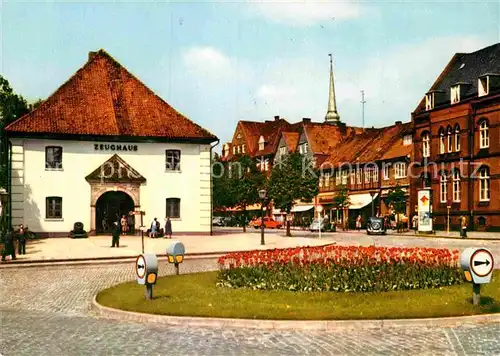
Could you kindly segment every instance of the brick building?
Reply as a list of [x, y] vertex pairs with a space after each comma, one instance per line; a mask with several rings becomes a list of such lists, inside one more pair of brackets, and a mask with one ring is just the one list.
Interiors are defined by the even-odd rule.
[[458, 228], [458, 220], [461, 215], [469, 216], [469, 229], [495, 231], [500, 229], [500, 165], [500, 42], [472, 53], [456, 53], [412, 114], [412, 120], [414, 127], [414, 146], [415, 162], [411, 173], [413, 190], [412, 204], [416, 204], [417, 190], [421, 188], [431, 188], [433, 193], [432, 206], [436, 229], [446, 229], [448, 216], [452, 228]]

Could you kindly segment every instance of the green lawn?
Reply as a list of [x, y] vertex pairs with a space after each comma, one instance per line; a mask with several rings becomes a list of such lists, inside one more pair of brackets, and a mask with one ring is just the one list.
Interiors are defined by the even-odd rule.
[[236, 318], [290, 320], [379, 319], [441, 317], [500, 312], [500, 271], [494, 271], [492, 284], [481, 286], [481, 306], [476, 307], [471, 304], [472, 285], [468, 283], [439, 289], [376, 293], [297, 292], [271, 291], [262, 291], [220, 288], [215, 286], [217, 272], [211, 272], [171, 276], [160, 278], [153, 291], [154, 300], [145, 300], [145, 287], [133, 282], [122, 284], [103, 291], [97, 297], [97, 301], [103, 305], [129, 311], [167, 315]]

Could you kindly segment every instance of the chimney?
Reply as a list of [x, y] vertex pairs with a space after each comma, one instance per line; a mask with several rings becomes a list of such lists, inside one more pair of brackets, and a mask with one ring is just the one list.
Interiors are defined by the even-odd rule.
[[97, 52], [90, 51], [88, 55], [88, 61], [90, 62], [97, 54]]
[[311, 123], [311, 118], [304, 118], [303, 117], [302, 122], [307, 124]]
[[274, 115], [274, 120], [277, 121], [281, 118], [279, 117], [281, 116], [277, 115], [275, 117]]
[[395, 125], [402, 125], [402, 121], [397, 121], [396, 120]]

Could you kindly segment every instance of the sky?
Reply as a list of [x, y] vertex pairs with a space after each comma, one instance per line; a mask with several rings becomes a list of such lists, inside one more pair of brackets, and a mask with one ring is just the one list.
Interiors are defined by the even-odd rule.
[[500, 1], [363, 1], [221, 1], [150, 1], [76, 2], [10, 1], [0, 0], [1, 41], [0, 72], [8, 80], [15, 91], [31, 101], [46, 98], [86, 63], [89, 51], [104, 49], [144, 83], [180, 112], [218, 136], [222, 143], [230, 141], [239, 120], [264, 121], [279, 115], [294, 123], [306, 117], [318, 122], [323, 121], [327, 109], [329, 81], [329, 53], [333, 54], [337, 106], [341, 121], [354, 126], [362, 125], [361, 90], [365, 92], [365, 126], [386, 126], [398, 121], [409, 121], [413, 110], [455, 52], [471, 52], [500, 41]]

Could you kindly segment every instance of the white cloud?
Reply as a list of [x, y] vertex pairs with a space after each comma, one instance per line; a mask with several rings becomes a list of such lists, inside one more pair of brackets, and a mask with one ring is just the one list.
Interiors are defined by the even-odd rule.
[[192, 47], [185, 51], [182, 56], [182, 60], [184, 65], [188, 71], [201, 79], [213, 81], [226, 80], [234, 76], [237, 69], [231, 58], [230, 58], [217, 49], [212, 47]]
[[342, 20], [356, 18], [360, 15], [361, 7], [357, 1], [335, 1], [301, 0], [296, 1], [286, 0], [248, 0], [251, 11], [267, 18], [272, 21], [286, 24], [292, 26], [308, 26], [323, 21]]

